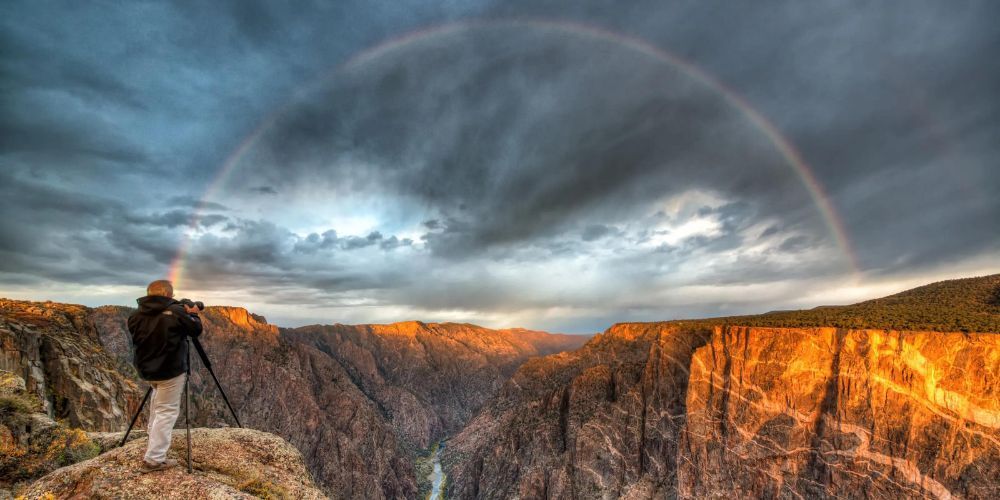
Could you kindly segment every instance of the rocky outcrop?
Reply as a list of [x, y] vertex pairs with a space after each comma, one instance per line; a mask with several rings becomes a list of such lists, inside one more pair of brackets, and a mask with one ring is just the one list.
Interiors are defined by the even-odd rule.
[[297, 450], [277, 436], [249, 429], [199, 429], [192, 429], [192, 474], [187, 474], [185, 458], [187, 450], [184, 432], [174, 432], [170, 456], [180, 462], [181, 466], [166, 470], [144, 474], [139, 470], [146, 443], [145, 439], [136, 440], [86, 461], [62, 468], [45, 476], [20, 493], [27, 499], [54, 498], [133, 498], [137, 499], [250, 498], [320, 499], [325, 497], [311, 479]]
[[501, 392], [444, 450], [451, 495], [458, 498], [694, 498], [730, 496], [745, 498], [807, 497], [868, 498], [998, 498], [1000, 491], [1000, 337], [994, 333], [952, 333], [823, 328], [756, 328], [707, 323], [618, 324], [577, 351], [529, 361], [514, 375]]
[[50, 417], [66, 420], [71, 427], [105, 431], [116, 430], [128, 424], [128, 409], [142, 397], [134, 381], [120, 371], [119, 362], [102, 347], [98, 328], [90, 316], [90, 309], [80, 306], [51, 303], [38, 303], [0, 299], [0, 370], [15, 374], [25, 381], [26, 390], [42, 402], [43, 409]]
[[294, 342], [316, 347], [338, 361], [347, 371], [354, 383], [373, 401], [392, 424], [397, 434], [411, 447], [428, 448], [433, 443], [460, 430], [487, 400], [493, 396], [516, 369], [529, 358], [579, 347], [589, 338], [583, 336], [557, 335], [520, 329], [494, 330], [468, 324], [411, 322], [382, 325], [347, 325], [315, 326], [282, 330], [282, 337]]

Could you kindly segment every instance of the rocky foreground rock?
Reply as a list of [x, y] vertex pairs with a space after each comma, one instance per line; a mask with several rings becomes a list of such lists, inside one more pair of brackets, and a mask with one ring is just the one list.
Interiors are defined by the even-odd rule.
[[277, 436], [248, 429], [192, 429], [192, 452], [193, 474], [187, 473], [185, 458], [187, 451], [184, 432], [175, 432], [169, 456], [182, 464], [169, 470], [146, 473], [139, 470], [147, 439], [138, 439], [99, 455], [95, 458], [59, 469], [36, 481], [20, 494], [27, 499], [60, 498], [127, 499], [215, 499], [246, 498], [315, 499], [326, 498], [313, 482], [298, 450]]

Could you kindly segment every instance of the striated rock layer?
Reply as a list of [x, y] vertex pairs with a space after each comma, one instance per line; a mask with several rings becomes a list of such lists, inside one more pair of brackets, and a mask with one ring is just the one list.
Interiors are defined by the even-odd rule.
[[1000, 498], [1000, 336], [992, 333], [950, 333], [828, 328], [754, 328], [697, 322], [618, 324], [577, 351], [528, 361], [512, 378], [500, 393], [444, 450], [450, 495], [459, 498], [668, 498], [679, 497]]

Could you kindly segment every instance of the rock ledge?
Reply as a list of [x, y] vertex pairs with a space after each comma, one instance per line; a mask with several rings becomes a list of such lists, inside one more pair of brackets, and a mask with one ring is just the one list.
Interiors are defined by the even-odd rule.
[[133, 440], [121, 448], [113, 449], [92, 459], [56, 470], [36, 481], [20, 493], [26, 498], [98, 498], [156, 498], [160, 499], [183, 498], [326, 498], [316, 486], [304, 465], [301, 454], [287, 442], [276, 436], [256, 430], [231, 428], [211, 429], [192, 429], [192, 475], [185, 472], [186, 442], [184, 429], [175, 430], [169, 456], [182, 464], [174, 469], [144, 474], [139, 470], [147, 442], [145, 438]]

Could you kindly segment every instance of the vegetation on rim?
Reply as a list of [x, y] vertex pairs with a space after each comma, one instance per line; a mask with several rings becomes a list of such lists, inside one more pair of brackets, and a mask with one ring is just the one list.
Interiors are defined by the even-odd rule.
[[716, 318], [710, 321], [734, 325], [761, 327], [824, 327], [884, 329], [917, 331], [1000, 332], [1000, 273], [987, 276], [943, 281], [926, 285], [886, 297], [844, 306], [823, 306], [807, 310], [773, 312], [757, 315]]

